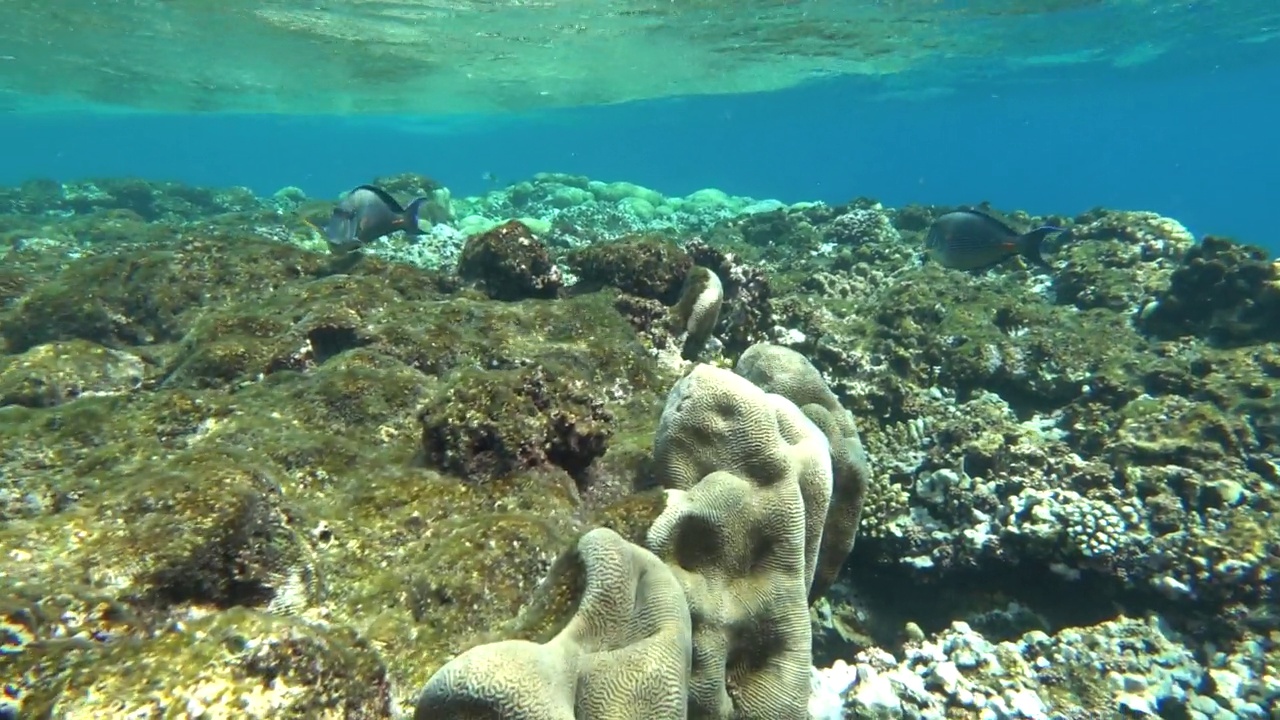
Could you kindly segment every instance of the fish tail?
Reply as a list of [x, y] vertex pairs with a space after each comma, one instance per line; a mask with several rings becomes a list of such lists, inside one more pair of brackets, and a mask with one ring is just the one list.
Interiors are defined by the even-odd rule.
[[1062, 231], [1060, 227], [1046, 225], [1034, 229], [1022, 235], [1020, 239], [1021, 256], [1036, 265], [1046, 268], [1052, 267], [1042, 256], [1042, 245], [1045, 238], [1051, 234]]
[[428, 202], [428, 198], [420, 197], [413, 200], [404, 210], [405, 230], [409, 235], [422, 235], [424, 233], [419, 226], [419, 218], [421, 209], [424, 204]]

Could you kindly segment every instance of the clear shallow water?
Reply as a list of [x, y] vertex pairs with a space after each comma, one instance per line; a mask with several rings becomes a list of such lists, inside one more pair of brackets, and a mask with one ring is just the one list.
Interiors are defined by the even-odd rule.
[[107, 106], [181, 112], [364, 113], [426, 114], [523, 111], [695, 94], [729, 94], [787, 88], [814, 78], [854, 75], [885, 80], [909, 92], [1028, 69], [1090, 67], [1098, 74], [1126, 68], [1181, 70], [1195, 65], [1233, 63], [1241, 48], [1275, 43], [1280, 11], [1271, 0], [1041, 0], [1015, 3], [1009, 0], [850, 2], [842, 0], [683, 0], [679, 2], [644, 0], [362, 0], [356, 4], [307, 0], [227, 0], [166, 3], [153, 0], [64, 0], [58, 3], [17, 0], [7, 3], [0, 62], [0, 107], [24, 109]]
[[1280, 93], [1266, 91], [1280, 74], [1280, 52], [1272, 45], [1251, 45], [1231, 62], [1196, 64], [1162, 73], [1153, 68], [1101, 71], [1087, 67], [1022, 70], [943, 90], [916, 92], [863, 78], [825, 81], [777, 92], [668, 99], [500, 116], [396, 116], [310, 117], [229, 115], [23, 114], [0, 115], [0, 131], [12, 141], [0, 171], [0, 182], [10, 184], [41, 175], [65, 180], [89, 176], [134, 175], [216, 185], [247, 185], [264, 194], [291, 184], [315, 196], [330, 196], [378, 175], [409, 171], [431, 175], [462, 195], [484, 191], [488, 172], [504, 183], [544, 171], [572, 172], [608, 180], [623, 179], [679, 195], [707, 186], [761, 198], [839, 202], [862, 194], [891, 204], [991, 202], [1041, 212], [1074, 213], [1096, 206], [1154, 210], [1183, 220], [1196, 234], [1217, 233], [1276, 248], [1280, 243], [1273, 231], [1280, 143], [1271, 120], [1280, 109]]
[[[458, 479], [483, 483], [493, 445], [546, 449], [539, 463], [590, 468], [613, 421], [625, 464], [646, 458], [651, 438], [634, 430], [657, 415], [678, 364], [625, 387], [637, 343], [680, 348], [661, 318], [697, 262], [697, 307], [728, 289], [717, 364], [764, 337], [810, 352], [858, 416], [874, 460], [893, 477], [851, 562], [859, 586], [810, 658], [819, 666], [855, 658], [860, 707], [895, 707], [897, 688], [928, 687], [935, 718], [964, 706], [1077, 709], [1258, 718], [1280, 706], [1275, 637], [1280, 369], [1276, 265], [1226, 241], [1196, 243], [1179, 224], [1149, 213], [1093, 211], [1071, 224], [1078, 241], [1056, 249], [1052, 275], [1016, 263], [975, 275], [915, 261], [927, 228], [944, 210], [889, 212], [859, 204], [724, 218], [755, 203], [710, 192], [682, 198], [560, 176], [457, 202], [459, 227], [434, 226], [427, 243], [395, 236], [357, 256], [331, 256], [315, 227], [340, 191], [383, 174], [401, 198], [434, 191], [413, 172], [434, 176], [461, 197], [547, 170], [647, 185], [673, 196], [712, 186], [736, 195], [840, 203], [862, 194], [890, 204], [994, 202], [998, 208], [1069, 214], [1097, 206], [1158, 211], [1193, 228], [1276, 247], [1276, 46], [1271, 3], [1060, 0], [1033, 3], [916, 1], [846, 4], [879, 19], [856, 27], [805, 20], [805, 8], [838, 9], [838, 3], [748, 1], [735, 6], [782, 14], [758, 25], [695, 0], [649, 16], [642, 2], [561, 2], [561, 13], [631, 6], [645, 22], [703, 19], [677, 39], [732, 52], [721, 66], [679, 55], [627, 65], [623, 46], [598, 67], [544, 44], [529, 52], [543, 64], [502, 61], [557, 88], [483, 74], [464, 88], [438, 77], [439, 96], [403, 80], [431, 55], [419, 38], [360, 35], [383, 13], [423, 8], [425, 0], [310, 3], [322, 15], [356, 7], [351, 24], [301, 24], [324, 40], [233, 31], [250, 2], [12, 2], [0, 38], [0, 130], [7, 141], [0, 183], [108, 176], [97, 188], [35, 183], [9, 208], [0, 274], [0, 530], [8, 531], [0, 582], [98, 583], [131, 604], [146, 587], [145, 618], [61, 591], [7, 617], [0, 658], [28, 669], [0, 689], [0, 719], [57, 702], [61, 717], [121, 717], [126, 704], [193, 708], [219, 686], [224, 707], [291, 708], [296, 718], [341, 701], [354, 717], [400, 717], [467, 632], [505, 624], [563, 546], [549, 526], [583, 510], [557, 486], [456, 493]], [[878, 653], [878, 682], [852, 652], [865, 641], [894, 649], [906, 630], [947, 661], [928, 666]], [[654, 226], [631, 225], [645, 209], [713, 242], [590, 244]], [[313, 197], [147, 191], [122, 175], [271, 191], [293, 184]], [[314, 618], [363, 642], [333, 660]], [[561, 296], [566, 278], [538, 237], [553, 239], [579, 281], [556, 302], [508, 302]], [[834, 664], [825, 693], [837, 717], [852, 678]], [[78, 643], [27, 654], [25, 642], [75, 636]], [[265, 0], [275, 21], [305, 8], [293, 0]], [[154, 223], [111, 211], [140, 198]], [[649, 295], [631, 298], [587, 291], [595, 282]], [[1020, 669], [988, 642], [1014, 641]], [[798, 73], [850, 75], [793, 86]], [[549, 448], [570, 446], [582, 454], [556, 460]], [[402, 263], [447, 269], [445, 278]]]

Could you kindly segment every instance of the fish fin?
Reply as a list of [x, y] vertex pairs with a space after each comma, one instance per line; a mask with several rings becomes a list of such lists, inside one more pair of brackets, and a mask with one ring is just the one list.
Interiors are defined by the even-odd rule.
[[378, 196], [381, 201], [388, 206], [388, 208], [397, 213], [403, 213], [405, 210], [397, 200], [385, 190], [376, 186], [370, 185], [361, 185], [354, 188], [352, 192], [363, 189], [373, 193]]
[[1044, 268], [1052, 269], [1051, 265], [1043, 258], [1041, 250], [1044, 239], [1049, 235], [1063, 230], [1055, 226], [1045, 225], [1034, 229], [1020, 236], [1019, 241], [1021, 248], [1020, 255], [1034, 264]]
[[979, 217], [994, 224], [1011, 236], [1016, 236], [1019, 234], [1004, 221], [987, 212], [970, 207], [961, 207], [960, 211]]
[[405, 232], [411, 235], [421, 235], [426, 233], [420, 228], [419, 220], [420, 212], [423, 205], [428, 202], [428, 198], [420, 197], [412, 201], [404, 211], [404, 228]]

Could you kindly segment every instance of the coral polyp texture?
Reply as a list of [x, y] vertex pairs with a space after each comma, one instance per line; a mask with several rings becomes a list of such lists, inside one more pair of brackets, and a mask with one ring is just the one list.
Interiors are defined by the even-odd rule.
[[1047, 269], [1014, 258], [984, 271], [960, 272], [920, 258], [929, 224], [955, 207], [887, 207], [867, 197], [835, 205], [740, 198], [709, 188], [679, 198], [632, 184], [550, 172], [468, 198], [423, 175], [375, 179], [398, 195], [433, 198], [419, 237], [394, 234], [339, 258], [312, 226], [333, 204], [288, 187], [273, 195], [120, 178], [0, 189], [0, 717], [471, 718], [1112, 718], [1267, 718], [1280, 712], [1280, 299], [1280, 265], [1267, 250], [1213, 235], [1197, 239], [1175, 219], [1134, 209], [1043, 215], [978, 205], [1021, 229], [1048, 223], [1070, 231], [1043, 244]]
[[427, 684], [418, 702], [414, 718], [425, 720], [433, 718], [501, 718], [513, 720], [567, 720], [578, 717], [625, 720], [684, 717], [691, 662], [691, 617], [681, 588], [671, 570], [649, 551], [630, 543], [609, 529], [597, 528], [583, 535], [575, 547], [586, 582], [574, 617], [553, 639], [543, 644], [513, 639], [472, 648], [442, 668]]
[[815, 599], [823, 595], [835, 580], [854, 545], [870, 478], [868, 460], [851, 413], [843, 408], [818, 371], [803, 355], [786, 347], [762, 343], [748, 348], [738, 360], [736, 371], [768, 392], [775, 393], [793, 402], [825, 435], [828, 442], [833, 477], [830, 501], [825, 503], [827, 515], [821, 522], [820, 546], [812, 558], [810, 598]]
[[417, 705], [417, 718], [447, 717], [461, 709], [485, 708], [476, 717], [547, 719], [583, 716], [598, 718], [806, 718], [812, 645], [808, 598], [832, 489], [831, 453], [827, 438], [791, 400], [766, 392], [732, 371], [698, 364], [670, 392], [654, 438], [653, 478], [666, 488], [664, 508], [653, 521], [640, 548], [606, 529], [592, 530], [578, 542], [586, 583], [574, 617], [560, 633], [543, 645], [514, 639], [473, 648], [444, 666], [427, 684]]
[[732, 372], [701, 364], [675, 386], [669, 397], [654, 442], [654, 475], [667, 488], [667, 507], [650, 528], [646, 542], [675, 567], [693, 616], [694, 665], [689, 698], [690, 718], [803, 718], [808, 692], [811, 640], [807, 597], [831, 491], [831, 466], [826, 438], [788, 399], [766, 393]]

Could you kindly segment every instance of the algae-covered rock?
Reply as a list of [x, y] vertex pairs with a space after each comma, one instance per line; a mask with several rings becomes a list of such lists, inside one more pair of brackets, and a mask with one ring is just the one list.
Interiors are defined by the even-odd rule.
[[492, 299], [515, 300], [530, 298], [554, 298], [558, 295], [563, 284], [562, 274], [550, 257], [544, 245], [519, 221], [511, 221], [486, 232], [470, 237], [464, 247], [458, 263], [458, 274], [465, 279], [476, 281]]
[[[643, 384], [645, 360], [635, 356], [634, 336], [611, 306], [609, 297], [592, 295], [558, 303], [506, 304], [399, 290], [379, 276], [343, 276], [294, 283], [246, 303], [228, 304], [201, 317], [173, 353], [166, 384], [173, 386], [237, 385], [284, 371], [305, 371], [345, 352], [361, 349], [393, 358], [426, 375], [443, 376], [456, 367], [509, 368], [524, 365], [536, 357], [566, 363], [565, 372], [581, 369], [602, 380], [615, 372]], [[608, 337], [612, 343], [595, 342]]]
[[318, 276], [326, 271], [326, 258], [301, 252], [283, 244], [244, 239], [192, 237], [166, 247], [115, 254], [88, 257], [75, 261], [50, 282], [33, 287], [7, 317], [2, 330], [12, 352], [21, 352], [36, 345], [58, 340], [81, 339], [116, 348], [173, 341], [182, 337], [191, 322], [210, 305], [271, 289], [298, 276]]
[[30, 407], [47, 407], [64, 403], [86, 394], [95, 395], [127, 393], [138, 389], [152, 371], [141, 358], [123, 351], [109, 349], [83, 340], [73, 340], [36, 346], [21, 354], [0, 360], [0, 405], [22, 405]]
[[1064, 244], [1057, 252], [1066, 261], [1052, 279], [1057, 302], [1073, 305], [1081, 309], [1104, 308], [1114, 311], [1134, 313], [1165, 288], [1179, 260], [1195, 243], [1194, 237], [1177, 221], [1148, 212], [1130, 212], [1096, 209], [1074, 218]]
[[611, 432], [609, 424], [612, 419], [601, 398], [593, 396], [589, 385], [557, 378], [541, 367], [508, 370], [461, 370], [450, 378], [449, 385], [426, 404], [420, 415], [423, 426], [423, 449], [427, 462], [444, 470], [477, 481], [508, 475], [516, 471], [556, 467], [580, 479], [594, 460], [605, 453]]
[[[454, 287], [437, 275], [371, 258], [338, 268], [325, 257], [278, 244], [234, 245], [202, 230], [151, 248], [125, 247], [70, 263], [29, 264], [44, 275], [18, 286], [3, 325], [20, 351], [0, 361], [12, 405], [0, 409], [0, 539], [7, 554], [0, 581], [32, 583], [47, 598], [93, 596], [139, 622], [137, 651], [152, 663], [151, 629], [240, 606], [296, 615], [300, 628], [317, 619], [376, 643], [376, 656], [395, 679], [393, 703], [402, 702], [444, 660], [515, 616], [541, 577], [581, 530], [579, 494], [566, 468], [579, 475], [607, 449], [615, 420], [629, 427], [656, 412], [666, 383], [606, 291], [553, 303], [498, 302], [448, 294]], [[542, 390], [523, 404], [490, 406], [493, 421], [512, 428], [542, 424], [545, 463], [475, 485], [423, 468], [421, 408], [452, 391], [500, 388], [502, 378], [541, 375]], [[627, 450], [601, 471], [606, 486], [633, 473], [643, 456]], [[57, 696], [61, 675], [45, 674], [23, 686], [28, 697]], [[78, 670], [83, 683], [118, 681], [88, 659]], [[107, 281], [107, 274], [137, 266], [124, 283]], [[31, 346], [37, 335], [68, 338]], [[140, 379], [122, 370], [141, 367]], [[453, 414], [465, 406], [439, 406]]]
[[[1098, 210], [1074, 218], [1021, 218], [1019, 222], [1050, 222], [1071, 227], [1051, 277], [1012, 266], [975, 276], [871, 255], [839, 272], [815, 274], [794, 284], [784, 280], [773, 308], [788, 331], [774, 336], [811, 357], [855, 416], [877, 418], [862, 425], [875, 481], [868, 495], [857, 556], [873, 567], [899, 566], [904, 586], [976, 571], [988, 586], [1024, 599], [1047, 614], [1065, 612], [1050, 596], [1037, 598], [1022, 579], [1030, 566], [1054, 569], [1031, 585], [1050, 587], [1068, 577], [1100, 583], [1083, 597], [1109, 594], [1132, 607], [1150, 607], [1150, 596], [1177, 598], [1167, 614], [1195, 627], [1240, 627], [1220, 619], [1227, 608], [1275, 597], [1280, 564], [1276, 562], [1276, 486], [1276, 368], [1269, 343], [1216, 346], [1200, 339], [1194, 327], [1163, 336], [1146, 324], [1182, 267], [1264, 267], [1261, 259], [1214, 242], [1203, 252], [1179, 223], [1153, 214]], [[934, 214], [927, 207], [896, 212], [895, 223], [906, 240], [920, 239]], [[987, 615], [949, 605], [938, 619]], [[1073, 610], [1105, 616], [1104, 605], [1081, 602]], [[1195, 310], [1207, 318], [1219, 311], [1207, 300]], [[1004, 603], [965, 592], [966, 601]], [[927, 617], [935, 610], [922, 608], [913, 617]]]
[[851, 207], [831, 220], [824, 229], [824, 235], [830, 242], [849, 247], [856, 247], [866, 244], [893, 244], [901, 241], [900, 235], [888, 213], [877, 204], [864, 207], [860, 206]]
[[119, 598], [144, 606], [167, 606], [184, 601], [217, 606], [269, 606], [279, 610], [301, 607], [317, 597], [320, 582], [308, 546], [293, 526], [272, 467], [219, 453], [217, 462], [195, 451], [170, 458], [166, 465], [134, 467], [126, 482], [104, 488], [61, 512], [0, 530], [0, 542], [13, 553], [0, 579], [60, 577], [115, 594]]
[[64, 639], [29, 648], [15, 658], [7, 691], [16, 697], [21, 717], [116, 717], [305, 718], [334, 717], [372, 719], [390, 717], [392, 710], [391, 680], [373, 645], [348, 628], [318, 626], [285, 617], [239, 608], [190, 618], [180, 624], [108, 642], [88, 642]]
[[666, 305], [673, 305], [678, 300], [681, 286], [692, 262], [683, 249], [660, 238], [650, 237], [626, 238], [612, 243], [590, 246], [570, 252], [565, 259], [579, 279], [573, 289], [590, 291], [606, 286], [612, 286], [627, 294], [659, 301]]
[[[402, 717], [429, 676], [462, 651], [498, 639], [548, 642], [573, 617], [585, 577], [568, 550], [596, 526], [641, 545], [668, 502], [663, 491], [632, 492], [656, 481], [651, 449], [666, 391], [680, 373], [663, 369], [674, 339], [666, 323], [670, 268], [697, 262], [721, 279], [725, 297], [711, 343], [725, 365], [762, 339], [800, 351], [856, 420], [872, 472], [856, 548], [812, 616], [820, 648], [856, 662], [855, 707], [972, 715], [978, 691], [992, 712], [1116, 711], [1112, 669], [1125, 662], [1125, 687], [1161, 682], [1177, 692], [1125, 690], [1125, 702], [1171, 702], [1168, 712], [1221, 706], [1244, 717], [1269, 706], [1280, 554], [1280, 357], [1268, 329], [1273, 263], [1254, 249], [1210, 238], [1199, 248], [1182, 225], [1154, 214], [1095, 209], [1072, 218], [1011, 213], [1021, 227], [1041, 221], [1070, 228], [1049, 273], [1014, 263], [980, 274], [951, 272], [915, 258], [937, 207], [884, 208], [862, 198], [840, 208], [754, 203], [715, 191], [655, 202], [578, 176], [548, 176], [458, 202], [461, 227], [488, 228], [527, 215], [555, 251], [566, 246], [582, 280], [571, 293], [547, 292], [552, 249], [494, 256], [501, 274], [464, 280], [372, 256], [334, 262], [300, 216], [332, 206], [138, 183], [39, 183], [0, 194], [0, 207], [28, 214], [0, 216], [0, 476], [0, 668], [28, 709], [110, 718], [120, 707], [232, 717]], [[483, 471], [487, 452], [507, 463], [503, 472], [467, 478], [468, 464], [430, 462], [423, 435], [432, 412], [437, 433]], [[1178, 663], [1189, 648], [1202, 655], [1211, 679], [1168, 682], [1152, 652]], [[1169, 634], [1107, 624], [1121, 612], [1160, 617]], [[1070, 648], [1097, 641], [1108, 644], [1084, 659], [1107, 664], [1107, 674], [1079, 663]], [[264, 647], [291, 647], [288, 663], [255, 659]], [[939, 702], [903, 695], [893, 673]], [[708, 535], [694, 531], [685, 550], [696, 556]], [[908, 660], [883, 660], [906, 637]], [[452, 235], [419, 239], [424, 254]], [[325, 657], [322, 678], [302, 672]], [[517, 452], [485, 446], [499, 437]]]
[[0, 211], [7, 213], [40, 214], [87, 214], [102, 210], [129, 210], [149, 221], [162, 220], [188, 220], [212, 214], [234, 212], [266, 205], [247, 188], [239, 187], [215, 189], [165, 181], [152, 181], [139, 178], [96, 178], [77, 182], [61, 183], [51, 179], [32, 179], [15, 188], [0, 188]]
[[1141, 318], [1143, 328], [1158, 337], [1169, 338], [1189, 334], [1201, 336], [1218, 345], [1235, 346], [1280, 340], [1280, 264], [1270, 259], [1262, 248], [1241, 245], [1223, 238], [1209, 236], [1187, 253], [1181, 265], [1172, 273], [1167, 291], [1161, 293], [1151, 306], [1145, 309]]

